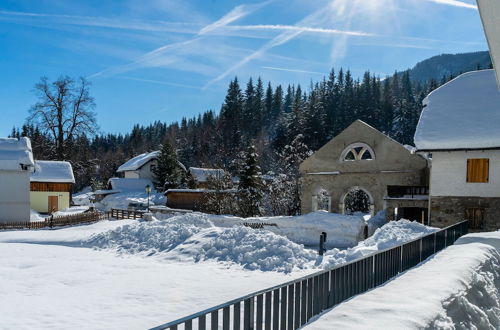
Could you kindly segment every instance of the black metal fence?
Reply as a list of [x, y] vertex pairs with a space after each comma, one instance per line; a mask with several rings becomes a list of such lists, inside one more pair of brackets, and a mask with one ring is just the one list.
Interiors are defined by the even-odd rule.
[[267, 289], [259, 291], [200, 312], [159, 326], [152, 329], [188, 330], [195, 329], [203, 330], [208, 329], [239, 329], [274, 330], [297, 329], [308, 322], [312, 317], [354, 296], [384, 283], [398, 274], [413, 267], [433, 254], [452, 244], [460, 237], [468, 232], [468, 221], [463, 221], [454, 225], [398, 246], [381, 251], [354, 261]]

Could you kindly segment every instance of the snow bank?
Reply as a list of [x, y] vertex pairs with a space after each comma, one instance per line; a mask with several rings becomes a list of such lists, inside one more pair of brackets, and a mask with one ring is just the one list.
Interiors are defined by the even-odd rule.
[[[397, 245], [437, 230], [409, 221], [391, 222], [376, 231], [374, 236], [354, 247], [346, 250], [335, 249], [327, 251], [324, 257], [318, 257], [317, 250], [308, 248], [293, 239], [297, 237], [302, 241], [305, 237], [304, 232], [296, 235], [280, 235], [274, 232], [276, 227], [264, 227], [267, 229], [251, 229], [225, 217], [215, 216], [198, 213], [191, 213], [182, 215], [172, 216], [163, 215], [164, 219], [147, 222], [137, 222], [98, 234], [84, 242], [83, 246], [115, 250], [121, 254], [140, 254], [146, 256], [155, 256], [182, 261], [195, 261], [212, 260], [238, 265], [246, 269], [268, 271], [291, 272], [297, 269], [314, 269], [331, 267], [389, 247]], [[288, 222], [293, 223], [300, 220], [288, 218]], [[297, 232], [303, 231], [299, 226]], [[303, 220], [303, 217], [295, 217]], [[317, 237], [315, 232], [313, 238]]]
[[500, 329], [500, 255], [493, 247], [479, 243], [450, 246], [417, 268], [413, 268], [381, 286], [364, 294], [358, 295], [328, 311], [304, 328], [308, 329], [452, 329]]
[[82, 245], [103, 249], [114, 249], [121, 254], [141, 254], [147, 256], [157, 255], [161, 257], [183, 261], [192, 261], [213, 260], [241, 265], [244, 269], [270, 271], [291, 272], [296, 268], [301, 269], [310, 267], [316, 258], [316, 253], [271, 232], [255, 230], [241, 226], [230, 228], [215, 227], [206, 215], [195, 213], [175, 216], [165, 220], [148, 222], [139, 222], [120, 227], [94, 236]]
[[90, 205], [92, 198], [93, 200], [93, 194], [92, 189], [89, 185], [80, 191], [72, 195], [72, 199], [74, 204], [83, 206], [84, 205]]
[[75, 180], [72, 167], [70, 163], [65, 161], [45, 161], [37, 160], [35, 163], [35, 170], [30, 176], [30, 181], [33, 182], [73, 183], [75, 183]]
[[284, 236], [297, 243], [311, 246], [315, 246], [319, 244], [319, 237], [322, 232], [327, 232], [327, 238], [326, 246], [329, 248], [335, 247], [342, 248], [355, 246], [363, 237], [365, 222], [362, 216], [350, 216], [331, 213], [324, 211], [318, 211], [299, 216], [264, 217], [252, 218], [240, 218], [232, 216], [212, 216], [211, 219], [216, 225], [225, 226], [232, 226], [236, 224], [249, 223], [274, 223], [278, 226], [265, 226], [265, 229], [277, 234]]
[[[129, 203], [140, 203], [147, 204], [148, 196], [147, 192], [124, 192], [108, 195], [102, 200], [98, 203], [95, 203], [96, 208], [100, 210], [107, 211], [111, 210], [112, 208], [121, 209], [128, 209]], [[154, 193], [150, 195], [150, 206], [159, 205], [165, 205], [166, 200], [164, 194]]]
[[500, 252], [500, 231], [494, 231], [496, 232], [491, 232], [473, 233], [465, 235], [461, 237], [454, 243], [455, 245], [462, 244], [467, 244], [475, 242], [490, 245]]
[[83, 213], [89, 210], [89, 206], [72, 206], [58, 211], [53, 213], [54, 216], [65, 216]]
[[438, 230], [437, 228], [427, 227], [417, 222], [402, 219], [398, 221], [392, 221], [377, 229], [374, 234], [354, 247], [343, 250], [333, 249], [326, 252], [324, 260], [322, 262], [325, 268], [352, 261], [367, 255], [402, 244], [434, 232]]
[[44, 217], [39, 213], [36, 211], [32, 209], [30, 209], [30, 222], [32, 222], [45, 221], [45, 217]]
[[375, 216], [371, 217], [366, 220], [366, 223], [368, 227], [368, 236], [372, 236], [377, 229], [383, 226], [386, 222], [386, 210], [383, 210], [378, 212]]

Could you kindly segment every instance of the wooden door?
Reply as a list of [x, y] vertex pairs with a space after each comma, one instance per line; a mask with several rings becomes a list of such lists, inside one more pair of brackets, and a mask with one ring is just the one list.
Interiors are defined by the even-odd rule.
[[48, 199], [48, 212], [51, 213], [56, 212], [58, 209], [58, 196], [49, 196]]

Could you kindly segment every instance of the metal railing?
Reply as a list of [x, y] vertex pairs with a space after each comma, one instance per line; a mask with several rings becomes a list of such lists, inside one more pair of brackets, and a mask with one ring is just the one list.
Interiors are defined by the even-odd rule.
[[427, 186], [387, 186], [387, 197], [392, 198], [401, 198], [407, 196], [412, 197], [412, 198], [416, 196], [425, 196], [429, 195], [429, 187]]
[[196, 329], [203, 330], [221, 328], [225, 330], [234, 329], [256, 330], [285, 329], [296, 329], [304, 325], [314, 316], [356, 295], [367, 291], [384, 283], [398, 274], [415, 266], [437, 252], [452, 244], [460, 237], [468, 232], [468, 221], [464, 221], [398, 246], [381, 251], [331, 269], [321, 271], [274, 287], [259, 291], [171, 322], [156, 327], [151, 329], [189, 330]]

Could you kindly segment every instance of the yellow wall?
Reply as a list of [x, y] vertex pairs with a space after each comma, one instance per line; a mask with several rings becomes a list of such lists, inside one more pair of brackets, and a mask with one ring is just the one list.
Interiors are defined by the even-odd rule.
[[30, 191], [30, 204], [32, 209], [38, 212], [43, 213], [48, 213], [48, 196], [58, 196], [58, 210], [61, 210], [70, 206], [70, 192], [48, 192]]

